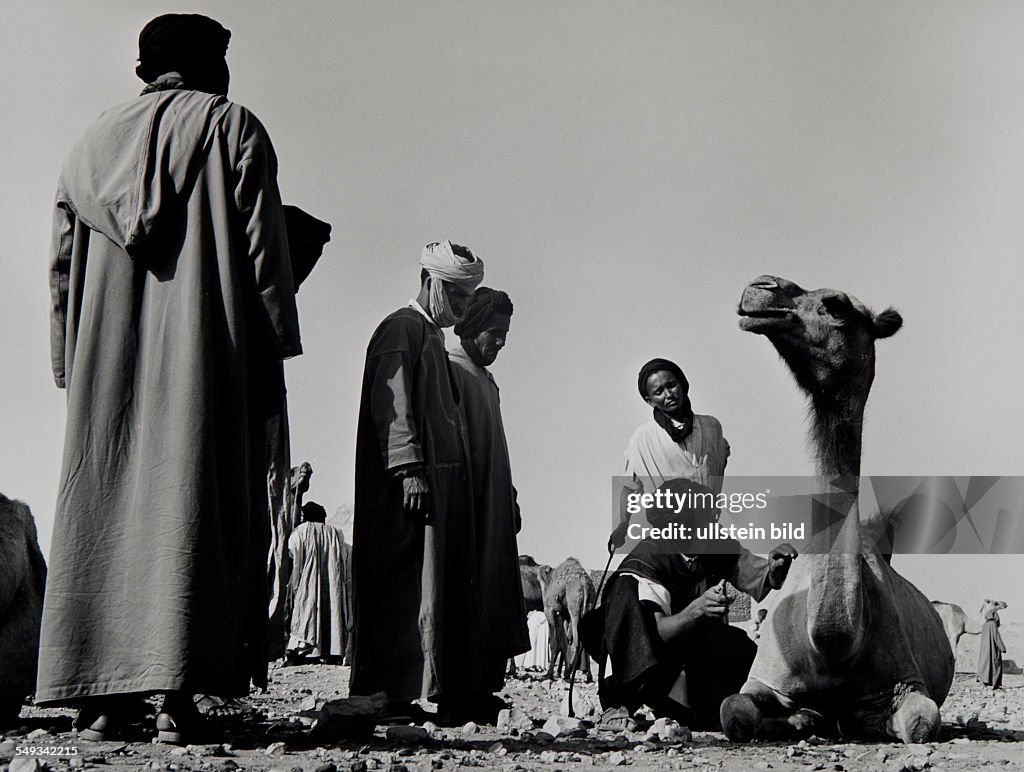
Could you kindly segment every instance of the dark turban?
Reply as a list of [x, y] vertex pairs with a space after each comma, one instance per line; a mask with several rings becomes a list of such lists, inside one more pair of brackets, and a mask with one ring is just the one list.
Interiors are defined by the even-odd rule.
[[204, 75], [222, 65], [231, 33], [215, 20], [199, 14], [166, 14], [153, 19], [143, 28], [139, 38], [139, 63], [135, 73], [144, 81], [150, 83], [163, 74], [173, 71], [179, 71], [187, 83], [205, 79]]
[[472, 338], [489, 328], [492, 324], [493, 317], [498, 316], [512, 317], [513, 305], [506, 292], [485, 287], [479, 287], [473, 294], [468, 302], [466, 310], [462, 320], [455, 325], [454, 332], [459, 338]]
[[640, 394], [645, 400], [648, 398], [647, 387], [647, 382], [650, 376], [657, 372], [663, 371], [667, 371], [671, 373], [676, 377], [683, 389], [684, 393], [688, 393], [689, 389], [689, 383], [680, 367], [673, 362], [667, 359], [655, 358], [646, 363], [640, 370], [638, 380], [638, 389]]
[[302, 508], [302, 517], [304, 522], [325, 522], [327, 517], [325, 509], [318, 503], [310, 501], [304, 504]]

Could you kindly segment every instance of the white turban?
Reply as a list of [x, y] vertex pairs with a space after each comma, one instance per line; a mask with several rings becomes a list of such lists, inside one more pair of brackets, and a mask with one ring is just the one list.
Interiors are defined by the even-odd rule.
[[430, 315], [440, 327], [450, 327], [460, 320], [451, 309], [443, 283], [453, 284], [470, 293], [483, 281], [484, 263], [465, 247], [458, 248], [470, 256], [466, 257], [456, 254], [450, 241], [425, 245], [419, 263], [428, 274]]

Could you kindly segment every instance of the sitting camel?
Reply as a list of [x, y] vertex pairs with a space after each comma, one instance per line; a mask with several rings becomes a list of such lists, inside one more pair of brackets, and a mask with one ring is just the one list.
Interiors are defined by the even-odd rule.
[[940, 619], [929, 600], [891, 567], [876, 545], [887, 524], [877, 512], [862, 524], [857, 503], [864, 410], [875, 372], [875, 341], [895, 334], [903, 322], [892, 308], [875, 315], [857, 299], [830, 289], [807, 291], [785, 279], [763, 275], [745, 288], [739, 305], [740, 329], [767, 336], [811, 400], [812, 442], [816, 452], [820, 492], [812, 506], [811, 536], [789, 573], [772, 612], [762, 627], [757, 654], [742, 692], [723, 701], [720, 714], [725, 733], [732, 740], [747, 741], [755, 737], [792, 736], [833, 726], [844, 736], [867, 737], [890, 736], [911, 744], [935, 739], [941, 724], [939, 709], [953, 681], [953, 658]]
[[[596, 591], [586, 570], [573, 558], [569, 558], [552, 571], [544, 589], [544, 611], [548, 621], [550, 654], [548, 672], [545, 678], [554, 679], [557, 659], [560, 654], [564, 669], [564, 678], [569, 679], [577, 663], [584, 672], [587, 683], [593, 682], [589, 660], [582, 646], [577, 632], [580, 620], [585, 612], [593, 608], [596, 600]], [[586, 658], [580, 661], [577, 657]]]
[[[960, 606], [939, 601], [932, 601], [933, 606], [940, 617], [955, 658], [959, 639], [964, 635], [981, 635], [983, 622], [968, 617]], [[981, 609], [982, 621], [991, 610], [999, 611], [1006, 608], [1007, 604], [1001, 601], [990, 600], [986, 598]]]
[[46, 566], [38, 544], [34, 521], [28, 507], [21, 502], [9, 500], [0, 493], [0, 727], [14, 722], [19, 715], [24, 698], [34, 691], [39, 648], [39, 635], [46, 571]]

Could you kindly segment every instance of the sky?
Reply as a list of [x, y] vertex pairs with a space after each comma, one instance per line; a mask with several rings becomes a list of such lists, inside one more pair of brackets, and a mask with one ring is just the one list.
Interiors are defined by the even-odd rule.
[[[65, 418], [64, 398], [49, 373], [47, 269], [53, 196], [61, 163], [77, 136], [104, 108], [134, 97], [143, 85], [134, 76], [138, 32], [151, 17], [169, 11], [206, 13], [230, 28], [231, 98], [256, 112], [276, 144], [283, 198], [334, 224], [332, 242], [298, 296], [305, 354], [286, 364], [294, 464], [308, 459], [315, 471], [309, 496], [333, 511], [352, 502], [356, 416], [365, 347], [379, 320], [417, 294], [421, 246], [445, 238], [470, 246], [486, 263], [485, 285], [508, 291], [515, 305], [509, 342], [492, 370], [497, 380], [524, 524], [519, 550], [552, 565], [571, 555], [600, 568], [611, 519], [611, 478], [622, 471], [624, 443], [650, 412], [635, 390], [636, 371], [650, 357], [671, 357], [687, 372], [695, 411], [719, 417], [731, 446], [729, 475], [812, 474], [803, 398], [767, 340], [738, 330], [736, 308], [744, 284], [763, 272], [851, 293], [877, 310], [893, 305], [904, 315], [904, 329], [878, 345], [877, 377], [867, 409], [862, 472], [889, 475], [1024, 475], [1024, 414], [1019, 407], [1024, 270], [1024, 5], [1014, 2], [485, 2], [92, 2], [9, 0], [0, 12], [0, 68], [6, 73], [0, 139], [5, 188], [0, 299], [0, 492], [31, 505], [45, 553], [50, 540]], [[976, 610], [985, 596], [1010, 602], [1003, 619], [1024, 619], [1024, 562], [1019, 556], [899, 556], [894, 563], [928, 595]]]

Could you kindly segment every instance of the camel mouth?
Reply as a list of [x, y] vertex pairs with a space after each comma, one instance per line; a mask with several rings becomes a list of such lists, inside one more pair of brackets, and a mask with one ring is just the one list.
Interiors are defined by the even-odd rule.
[[739, 324], [740, 329], [747, 332], [762, 334], [768, 334], [785, 326], [792, 316], [792, 310], [771, 307], [746, 309], [741, 305], [737, 312], [740, 317]]

